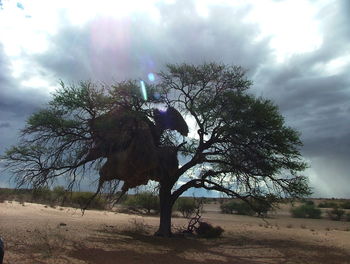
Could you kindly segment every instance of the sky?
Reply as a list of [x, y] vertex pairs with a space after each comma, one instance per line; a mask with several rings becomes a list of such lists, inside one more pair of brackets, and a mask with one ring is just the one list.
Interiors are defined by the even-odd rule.
[[[300, 131], [304, 145], [301, 151], [310, 168], [304, 172], [309, 178], [315, 197], [337, 197], [350, 198], [350, 0], [234, 0], [169, 0], [165, 1], [153, 0], [103, 1], [69, 0], [51, 1], [42, 0], [18, 1], [0, 0], [0, 155], [12, 145], [16, 144], [20, 129], [24, 127], [26, 119], [49, 101], [60, 80], [69, 83], [85, 80], [108, 83], [129, 79], [145, 79], [162, 70], [167, 63], [181, 63], [200, 64], [206, 62], [215, 62], [242, 66], [248, 70], [247, 75], [254, 83], [250, 91], [256, 95], [271, 99], [278, 106], [288, 125]], [[7, 177], [4, 173], [0, 176], [0, 187], [10, 186]]]

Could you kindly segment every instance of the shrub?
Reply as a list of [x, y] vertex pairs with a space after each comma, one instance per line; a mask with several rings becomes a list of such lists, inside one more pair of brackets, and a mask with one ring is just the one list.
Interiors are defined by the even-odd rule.
[[315, 207], [314, 205], [303, 204], [299, 206], [292, 209], [291, 212], [293, 217], [300, 218], [310, 218], [317, 219], [321, 218], [321, 210]]
[[124, 203], [124, 205], [128, 207], [133, 210], [146, 210], [146, 213], [150, 214], [152, 210], [156, 212], [160, 211], [159, 210], [159, 199], [157, 196], [150, 192], [142, 192], [144, 193], [140, 193], [130, 196], [132, 195], [128, 196]]
[[62, 186], [57, 186], [53, 188], [52, 193], [52, 199], [54, 203], [61, 203], [59, 204], [63, 205], [64, 200], [66, 193], [66, 192], [65, 188]]
[[222, 203], [220, 206], [221, 212], [227, 214], [233, 214], [235, 212], [236, 204], [236, 203], [232, 201], [230, 202]]
[[222, 213], [232, 214], [234, 213], [242, 215], [254, 215], [255, 213], [259, 215], [260, 216], [266, 216], [269, 211], [273, 209], [273, 204], [277, 202], [279, 200], [273, 195], [265, 195], [267, 196], [262, 196], [250, 199], [249, 204], [243, 201], [239, 201], [231, 200], [228, 202], [221, 204], [220, 208]]
[[340, 206], [341, 208], [346, 209], [350, 209], [350, 201], [347, 201], [343, 202]]
[[346, 221], [350, 221], [350, 212], [346, 213], [345, 217]]
[[214, 227], [210, 224], [205, 222], [200, 222], [198, 227], [196, 228], [196, 232], [200, 237], [207, 238], [217, 238], [221, 236], [224, 231], [221, 227], [218, 226]]
[[338, 206], [337, 203], [333, 202], [326, 202], [328, 201], [319, 203], [318, 207], [321, 208], [334, 208]]
[[273, 201], [268, 198], [267, 199], [261, 198], [263, 199], [256, 199], [251, 201], [253, 209], [254, 213], [255, 212], [260, 216], [266, 216], [269, 211], [272, 210], [272, 203]]
[[33, 189], [32, 194], [32, 201], [36, 202], [51, 203], [52, 200], [51, 191], [49, 187], [38, 187], [40, 188]]
[[99, 210], [103, 210], [105, 209], [107, 205], [107, 201], [104, 198], [100, 197], [95, 197], [92, 201], [91, 198], [93, 194], [89, 192], [74, 192], [70, 197], [69, 202], [76, 206], [78, 205], [80, 208], [84, 208], [87, 204], [89, 209], [90, 208]]
[[134, 218], [134, 219], [129, 220], [129, 225], [125, 227], [123, 231], [129, 233], [135, 234], [142, 235], [148, 234], [149, 226], [143, 221], [145, 220], [139, 220]]
[[246, 203], [245, 202], [229, 201], [231, 202], [224, 203], [220, 206], [222, 213], [228, 213], [230, 214], [235, 213], [241, 215], [253, 215], [254, 213], [254, 212], [250, 206]]
[[178, 211], [186, 218], [190, 218], [191, 216], [195, 211], [198, 206], [194, 198], [180, 197], [176, 202], [174, 206], [174, 209]]
[[331, 210], [327, 211], [327, 213], [329, 217], [331, 220], [340, 221], [345, 213], [345, 211], [341, 209], [340, 209], [337, 207], [336, 207]]
[[315, 205], [314, 201], [305, 199], [303, 199], [300, 201], [304, 204], [309, 205]]

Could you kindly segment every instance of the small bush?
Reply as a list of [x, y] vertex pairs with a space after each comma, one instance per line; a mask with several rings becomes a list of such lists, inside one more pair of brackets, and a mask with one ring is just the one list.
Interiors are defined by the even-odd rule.
[[303, 202], [301, 203], [308, 205], [315, 205], [314, 201], [310, 200], [304, 199], [300, 201]]
[[349, 212], [345, 214], [345, 219], [346, 221], [350, 221], [350, 212]]
[[268, 212], [272, 210], [273, 208], [273, 204], [277, 202], [279, 200], [273, 195], [265, 195], [267, 196], [262, 196], [249, 199], [249, 203], [247, 203], [243, 201], [238, 201], [232, 200], [228, 202], [221, 204], [220, 208], [221, 208], [222, 213], [233, 214], [233, 213], [243, 215], [252, 215], [256, 214], [259, 216], [266, 216]]
[[263, 199], [256, 199], [251, 201], [253, 208], [254, 212], [258, 214], [258, 216], [267, 216], [268, 212], [272, 210], [272, 205], [273, 201], [268, 198], [267, 199], [261, 198]]
[[190, 218], [191, 216], [195, 211], [197, 207], [197, 204], [194, 198], [180, 197], [176, 202], [174, 206], [174, 209], [178, 211], [182, 214], [182, 216], [186, 218]]
[[340, 207], [344, 209], [350, 209], [350, 201], [346, 201], [342, 203], [341, 203]]
[[[93, 194], [89, 192], [73, 192], [69, 199], [69, 203], [73, 203], [72, 204], [81, 208], [84, 208], [87, 204], [88, 206], [88, 208], [100, 210], [104, 210], [105, 209], [107, 205], [107, 201], [104, 198], [100, 197], [96, 197], [91, 201], [90, 201]], [[89, 201], [91, 203], [88, 205]]]
[[50, 204], [52, 200], [51, 191], [49, 187], [38, 187], [40, 188], [33, 189], [32, 194], [32, 201], [35, 202], [40, 202]]
[[338, 204], [334, 202], [326, 202], [328, 201], [319, 203], [318, 207], [321, 208], [334, 208], [338, 206]]
[[205, 222], [200, 222], [198, 227], [196, 228], [196, 232], [198, 235], [199, 236], [205, 238], [217, 238], [221, 236], [224, 231], [221, 227], [218, 226], [214, 227], [210, 224]]
[[229, 201], [231, 202], [224, 203], [220, 206], [222, 213], [224, 213], [233, 214], [233, 213], [241, 215], [253, 215], [254, 213], [254, 212], [250, 206], [247, 203], [243, 202]]
[[66, 193], [66, 192], [65, 188], [62, 186], [57, 186], [53, 188], [52, 193], [52, 199], [54, 203], [60, 203], [62, 206], [65, 199]]
[[158, 212], [159, 210], [159, 199], [157, 196], [150, 192], [144, 192], [137, 194], [133, 195], [129, 195], [123, 204], [128, 207], [132, 210], [137, 211], [141, 211], [145, 210], [148, 215], [152, 212], [150, 211]]
[[235, 212], [236, 204], [237, 203], [230, 201], [232, 202], [222, 203], [220, 206], [221, 212], [225, 214], [233, 214]]
[[123, 231], [129, 233], [143, 235], [148, 234], [149, 226], [143, 221], [145, 220], [139, 220], [134, 218], [129, 221], [129, 225], [125, 227]]
[[322, 214], [321, 210], [312, 205], [303, 204], [299, 206], [292, 209], [291, 212], [293, 217], [298, 218], [310, 218], [317, 219], [321, 218], [321, 214]]
[[337, 207], [336, 207], [331, 210], [327, 211], [327, 214], [328, 216], [331, 220], [340, 221], [345, 213], [345, 211], [341, 209], [340, 209]]
[[48, 227], [44, 229], [34, 229], [35, 241], [33, 245], [41, 254], [45, 258], [50, 258], [59, 259], [66, 254], [63, 254], [67, 243], [67, 239], [64, 232], [61, 228], [57, 227], [56, 229]]

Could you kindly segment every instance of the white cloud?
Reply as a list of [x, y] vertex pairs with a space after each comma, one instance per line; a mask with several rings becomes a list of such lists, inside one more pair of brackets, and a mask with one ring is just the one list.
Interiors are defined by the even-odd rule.
[[254, 22], [258, 24], [261, 30], [260, 38], [262, 37], [271, 36], [270, 45], [276, 54], [277, 61], [282, 62], [295, 54], [309, 52], [318, 49], [322, 44], [323, 39], [320, 30], [319, 22], [315, 18], [318, 11], [322, 4], [317, 6], [306, 0], [297, 0], [275, 1], [264, 0], [260, 1], [254, 1], [253, 9], [246, 21]]
[[[308, 173], [312, 183], [320, 193], [327, 195], [333, 193], [344, 194], [350, 181], [345, 172], [350, 170], [348, 163], [327, 162], [327, 153], [332, 153], [332, 160], [347, 159], [350, 154], [348, 148], [350, 79], [347, 74], [350, 62], [348, 13], [344, 7], [349, 1], [321, 0], [317, 1], [299, 0], [274, 1], [270, 0], [224, 0], [110, 1], [89, 2], [85, 1], [72, 1], [22, 0], [23, 9], [16, 8], [16, 2], [4, 0], [4, 9], [0, 11], [0, 122], [7, 123], [12, 127], [2, 127], [0, 133], [7, 134], [0, 139], [1, 148], [15, 143], [14, 131], [23, 126], [28, 115], [44, 103], [57, 80], [76, 81], [87, 79], [106, 81], [133, 78], [147, 78], [148, 74], [162, 70], [165, 63], [198, 63], [214, 61], [241, 65], [249, 69], [248, 75], [255, 83], [253, 92], [273, 99], [286, 117], [287, 123], [299, 129], [302, 133], [305, 144], [303, 151], [307, 157], [313, 158], [312, 168]], [[194, 126], [193, 120], [186, 119], [190, 126]], [[190, 137], [197, 137], [194, 128]], [[319, 157], [323, 158], [323, 162], [314, 161]], [[326, 175], [323, 163], [328, 164]], [[331, 177], [332, 172], [337, 176]]]

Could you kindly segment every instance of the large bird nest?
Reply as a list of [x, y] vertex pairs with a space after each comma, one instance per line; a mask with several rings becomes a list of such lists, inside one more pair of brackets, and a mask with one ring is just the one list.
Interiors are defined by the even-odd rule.
[[91, 129], [94, 142], [94, 146], [87, 155], [87, 159], [91, 160], [102, 157], [108, 158], [100, 170], [100, 186], [106, 181], [119, 180], [125, 181], [122, 189], [125, 191], [140, 185], [146, 184], [150, 180], [160, 181], [161, 177], [173, 175], [178, 168], [177, 147], [163, 147], [159, 146], [159, 138], [163, 131], [167, 129], [176, 130], [183, 135], [188, 135], [188, 127], [181, 115], [176, 109], [169, 107], [166, 111], [154, 110], [154, 124], [144, 113], [131, 110], [121, 109], [116, 109], [95, 119], [90, 122]]

